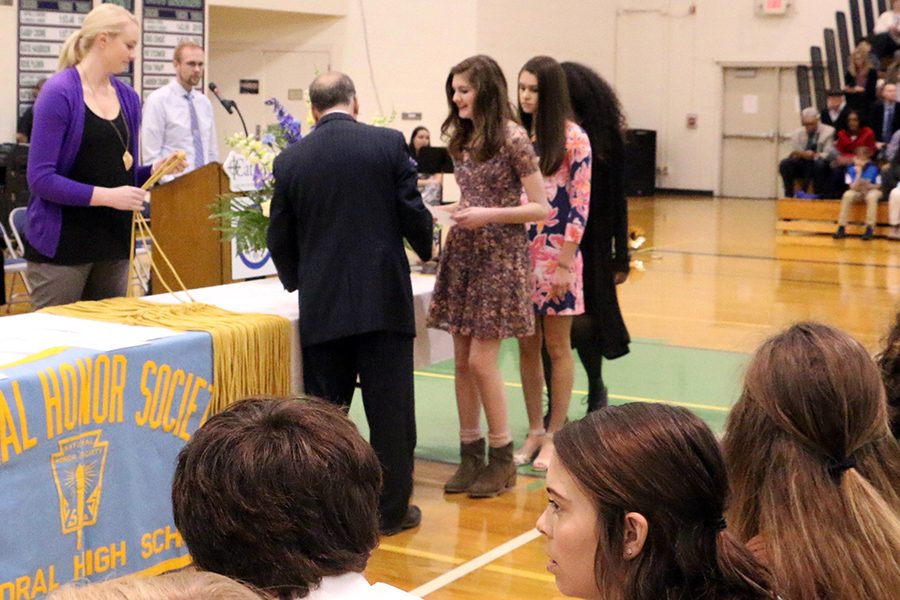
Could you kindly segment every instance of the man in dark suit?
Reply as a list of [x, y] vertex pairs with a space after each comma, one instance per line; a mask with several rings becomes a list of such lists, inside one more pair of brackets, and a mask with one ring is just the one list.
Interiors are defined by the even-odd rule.
[[418, 192], [416, 171], [401, 132], [357, 123], [358, 103], [353, 83], [344, 73], [327, 73], [316, 78], [310, 86], [311, 107], [317, 124], [313, 132], [281, 153], [274, 163], [275, 188], [267, 243], [284, 288], [298, 291], [300, 309], [299, 322], [305, 392], [349, 408], [358, 376], [370, 431], [370, 441], [381, 463], [384, 485], [380, 501], [381, 532], [387, 536], [418, 525], [422, 517], [419, 508], [409, 504], [416, 437], [413, 379], [413, 344], [415, 325], [411, 284], [403, 237], [423, 260], [431, 258], [433, 221]]
[[838, 88], [838, 90], [829, 90], [826, 101], [826, 108], [822, 109], [820, 115], [820, 119], [821, 123], [833, 127], [836, 132], [847, 128], [847, 116], [851, 109], [845, 101], [844, 92]]
[[875, 135], [877, 149], [879, 150], [889, 142], [894, 132], [900, 129], [900, 104], [896, 103], [897, 95], [897, 85], [889, 83], [883, 86], [882, 93], [882, 99], [873, 103], [870, 113], [868, 123]]

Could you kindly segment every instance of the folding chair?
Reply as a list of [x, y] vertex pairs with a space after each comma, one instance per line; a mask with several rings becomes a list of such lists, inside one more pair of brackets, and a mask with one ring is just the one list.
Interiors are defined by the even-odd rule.
[[[11, 274], [13, 277], [8, 294], [8, 299], [5, 299], [5, 312], [9, 313], [11, 309], [11, 305], [17, 303], [26, 303], [30, 302], [30, 287], [26, 275], [26, 270], [27, 262], [19, 253], [20, 251], [8, 234], [6, 229], [0, 221], [0, 233], [6, 247], [3, 253], [3, 270], [4, 274]], [[25, 293], [19, 293], [15, 292], [17, 279], [21, 281], [26, 291]]]

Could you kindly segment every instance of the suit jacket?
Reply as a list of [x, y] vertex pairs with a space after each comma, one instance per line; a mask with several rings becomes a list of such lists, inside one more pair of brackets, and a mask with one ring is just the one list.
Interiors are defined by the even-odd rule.
[[367, 332], [390, 331], [415, 335], [415, 324], [409, 266], [403, 243], [405, 237], [418, 255], [426, 261], [431, 256], [433, 227], [431, 213], [425, 208], [416, 184], [417, 174], [401, 132], [362, 124], [343, 112], [324, 115], [313, 132], [283, 151], [274, 162], [275, 187], [271, 209], [267, 243], [280, 279], [288, 291], [298, 290], [300, 341], [304, 347]]
[[827, 107], [821, 110], [821, 123], [831, 126], [837, 131], [839, 131], [847, 128], [847, 117], [852, 108], [846, 102], [836, 119], [832, 120], [829, 111]]
[[[867, 125], [874, 131], [876, 137], [876, 141], [886, 143], [890, 141], [890, 136], [886, 139], [882, 139], [882, 133], [884, 121], [884, 101], [878, 101], [872, 104]], [[891, 135], [900, 128], [900, 103], [895, 103], [891, 128]]]
[[[835, 157], [835, 150], [834, 143], [835, 131], [833, 127], [826, 125], [820, 123], [815, 134], [816, 138], [816, 148], [817, 158], [830, 161]], [[794, 131], [791, 137], [792, 145], [792, 151], [805, 151], [809, 139], [809, 135], [804, 126]]]

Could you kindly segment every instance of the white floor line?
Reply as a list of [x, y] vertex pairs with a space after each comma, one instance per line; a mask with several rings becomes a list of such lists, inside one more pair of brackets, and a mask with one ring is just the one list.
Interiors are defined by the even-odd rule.
[[457, 567], [409, 592], [414, 596], [423, 597], [438, 590], [507, 554], [536, 539], [541, 535], [536, 529], [532, 529]]

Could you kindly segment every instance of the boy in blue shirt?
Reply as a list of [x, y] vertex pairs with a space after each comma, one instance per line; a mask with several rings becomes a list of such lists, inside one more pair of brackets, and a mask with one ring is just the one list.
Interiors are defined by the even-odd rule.
[[866, 229], [861, 239], [866, 242], [873, 238], [878, 203], [882, 197], [881, 184], [881, 175], [878, 166], [870, 160], [871, 154], [870, 148], [866, 146], [861, 146], [856, 149], [853, 163], [846, 169], [845, 182], [850, 188], [844, 193], [841, 201], [838, 228], [833, 237], [838, 240], [846, 237], [845, 227], [847, 223], [850, 207], [853, 202], [865, 199], [867, 205], [866, 222]]

